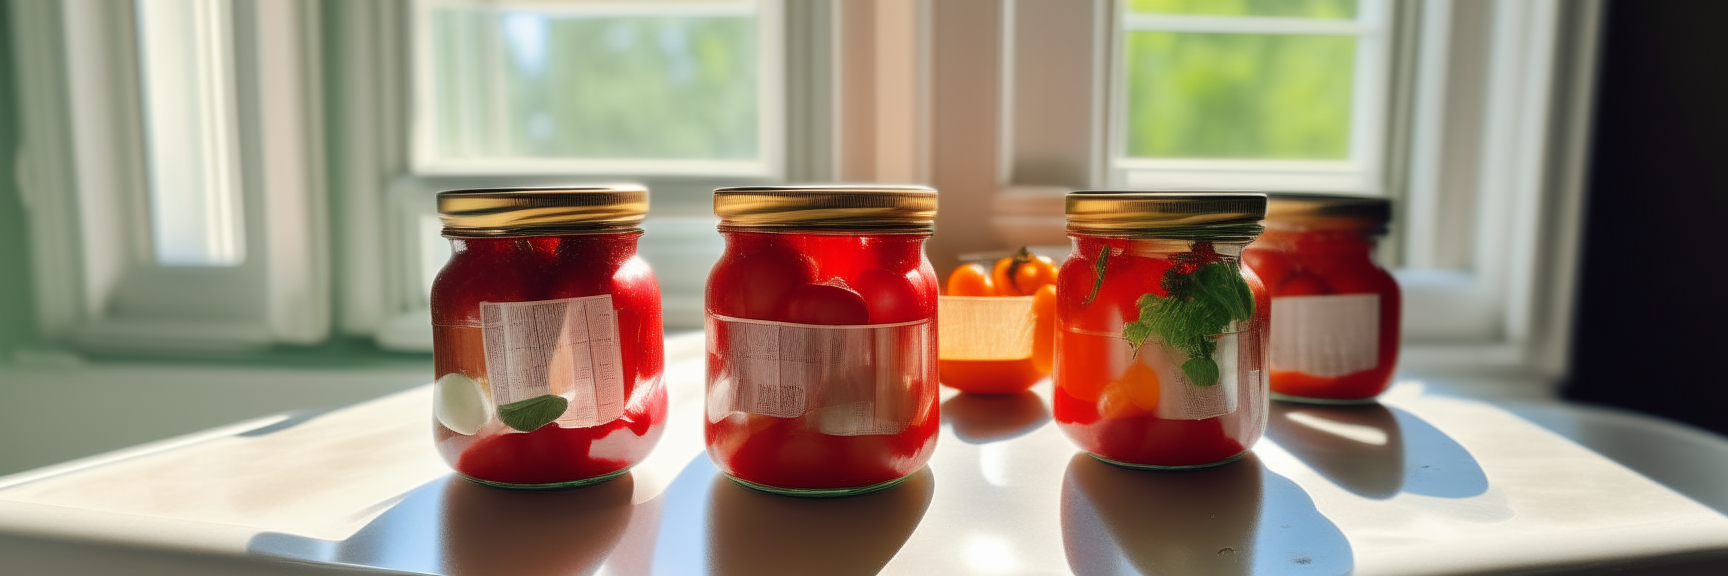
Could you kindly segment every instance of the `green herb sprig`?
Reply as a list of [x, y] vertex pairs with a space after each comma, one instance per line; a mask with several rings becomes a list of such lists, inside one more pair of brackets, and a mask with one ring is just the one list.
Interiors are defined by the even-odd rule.
[[1217, 384], [1221, 370], [1212, 356], [1217, 346], [1215, 335], [1223, 333], [1232, 321], [1246, 321], [1254, 315], [1255, 304], [1251, 289], [1230, 263], [1216, 262], [1173, 266], [1160, 281], [1167, 294], [1163, 297], [1148, 293], [1137, 299], [1138, 316], [1135, 321], [1125, 324], [1122, 333], [1137, 352], [1147, 339], [1154, 335], [1170, 346], [1190, 356], [1180, 367], [1193, 384], [1204, 387]]

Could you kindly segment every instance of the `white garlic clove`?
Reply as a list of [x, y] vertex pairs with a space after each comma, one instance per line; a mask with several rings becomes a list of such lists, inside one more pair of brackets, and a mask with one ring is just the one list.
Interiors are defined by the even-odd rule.
[[434, 411], [437, 420], [452, 431], [465, 435], [472, 435], [488, 422], [492, 408], [490, 400], [486, 395], [480, 383], [460, 373], [450, 373], [438, 379], [435, 386]]

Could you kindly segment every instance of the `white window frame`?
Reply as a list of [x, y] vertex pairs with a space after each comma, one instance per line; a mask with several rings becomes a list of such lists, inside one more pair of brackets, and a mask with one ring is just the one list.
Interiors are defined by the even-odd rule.
[[239, 2], [217, 6], [232, 52], [230, 108], [236, 111], [233, 169], [239, 183], [246, 257], [237, 267], [160, 266], [150, 246], [147, 167], [133, 3], [125, 0], [70, 0], [63, 2], [12, 1], [9, 5], [22, 126], [17, 165], [28, 225], [38, 324], [45, 338], [85, 350], [236, 350], [282, 343], [307, 344], [322, 341], [329, 332], [329, 278], [325, 244], [318, 61], [315, 55], [316, 5], [297, 2]]
[[[1551, 387], [1564, 372], [1572, 306], [1600, 2], [1545, 0], [1393, 0], [1385, 17], [1403, 45], [1388, 57], [1399, 64], [1378, 80], [1390, 96], [1385, 122], [1377, 124], [1386, 154], [1377, 187], [1327, 190], [1390, 196], [1397, 204], [1396, 229], [1381, 257], [1396, 265], [1405, 296], [1403, 369], [1426, 373], [1484, 373], [1526, 376]], [[1262, 190], [1315, 190], [1301, 175], [1251, 170], [1208, 180], [1201, 171], [1164, 172], [1181, 176], [1160, 180], [1137, 179], [1117, 167], [1118, 138], [1105, 111], [1118, 107], [1116, 24], [1120, 8], [1112, 0], [1014, 0], [999, 7], [975, 6], [975, 23], [938, 24], [938, 34], [999, 25], [1004, 30], [994, 62], [1001, 67], [999, 158], [980, 168], [946, 168], [948, 186], [993, 187], [997, 192], [959, 208], [988, 211], [997, 245], [1041, 244], [1066, 247], [1060, 194], [1070, 189], [1154, 184], [1226, 189], [1259, 182]], [[978, 93], [962, 97], [938, 84], [934, 105], [938, 126], [950, 111], [978, 106]], [[978, 137], [938, 132], [933, 148], [945, 149]], [[934, 247], [933, 256], [980, 248], [974, 243]], [[943, 212], [958, 208], [944, 196]], [[973, 67], [992, 60], [970, 56]], [[936, 59], [958, 58], [938, 51]]]
[[[1215, 16], [1131, 13], [1122, 4], [1117, 8], [1120, 25], [1113, 27], [1113, 54], [1124, 54], [1128, 33], [1145, 31], [1204, 33], [1323, 35], [1351, 36], [1356, 39], [1348, 156], [1345, 160], [1277, 160], [1131, 157], [1127, 155], [1127, 121], [1109, 122], [1113, 150], [1110, 180], [1117, 185], [1132, 187], [1200, 187], [1381, 194], [1386, 190], [1382, 167], [1385, 159], [1386, 119], [1394, 23], [1391, 0], [1358, 0], [1358, 16], [1351, 21], [1288, 17]], [[1112, 118], [1126, 118], [1127, 64], [1124, 58], [1112, 58]]]
[[578, 161], [455, 161], [429, 157], [431, 137], [407, 103], [423, 106], [424, 74], [403, 73], [417, 65], [411, 48], [427, 41], [414, 35], [413, 18], [426, 18], [426, 10], [407, 0], [331, 4], [330, 50], [341, 58], [332, 62], [335, 114], [330, 120], [340, 219], [338, 242], [346, 248], [337, 260], [343, 279], [338, 299], [338, 328], [346, 334], [373, 337], [384, 349], [430, 351], [430, 311], [422, 279], [436, 258], [422, 252], [417, 240], [435, 216], [434, 193], [448, 189], [628, 181], [644, 184], [651, 190], [651, 210], [640, 252], [673, 265], [657, 265], [668, 326], [699, 328], [707, 263], [720, 253], [712, 217], [711, 190], [719, 187], [833, 179], [835, 172], [835, 60], [837, 0], [760, 0], [759, 53], [765, 113], [761, 121], [761, 162], [717, 162], [662, 160]]

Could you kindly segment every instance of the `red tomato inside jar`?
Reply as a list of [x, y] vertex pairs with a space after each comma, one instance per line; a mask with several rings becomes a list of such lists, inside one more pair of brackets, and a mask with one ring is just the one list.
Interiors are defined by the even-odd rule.
[[768, 492], [801, 496], [845, 496], [889, 488], [924, 466], [934, 448], [939, 422], [935, 351], [937, 279], [922, 246], [933, 230], [936, 191], [921, 187], [763, 187], [716, 189], [714, 203], [727, 249], [710, 273], [706, 291], [707, 362], [706, 435], [708, 452], [721, 471], [744, 486]]
[[663, 431], [668, 402], [662, 379], [663, 363], [662, 303], [654, 274], [635, 251], [647, 205], [647, 190], [637, 187], [595, 187], [587, 188], [461, 190], [439, 193], [438, 208], [454, 252], [434, 282], [431, 299], [436, 375], [433, 428], [437, 448], [446, 462], [471, 481], [499, 487], [532, 489], [574, 487], [601, 482], [620, 475], [647, 455]]
[[1265, 195], [1242, 193], [1120, 191], [1080, 191], [1067, 196], [1068, 232], [1075, 250], [1058, 271], [1053, 411], [1058, 426], [1080, 447], [1104, 462], [1135, 469], [1181, 469], [1213, 466], [1239, 459], [1263, 435], [1267, 411], [1266, 376], [1269, 300], [1257, 277], [1238, 264], [1241, 251], [1260, 231], [1266, 203]]
[[1390, 219], [1389, 200], [1345, 196], [1289, 194], [1271, 196], [1264, 232], [1244, 253], [1244, 261], [1260, 275], [1271, 294], [1274, 321], [1271, 339], [1271, 390], [1274, 399], [1328, 403], [1368, 402], [1390, 386], [1399, 351], [1401, 296], [1396, 280], [1372, 258], [1378, 238], [1384, 235]]

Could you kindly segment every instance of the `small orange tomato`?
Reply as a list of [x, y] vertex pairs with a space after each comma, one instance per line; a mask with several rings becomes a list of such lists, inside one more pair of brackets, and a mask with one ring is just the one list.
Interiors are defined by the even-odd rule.
[[999, 260], [995, 263], [991, 272], [991, 279], [996, 290], [995, 295], [1000, 296], [1022, 296], [1027, 294], [1016, 287], [1013, 281], [1016, 257], [1011, 256]]
[[1033, 295], [1034, 336], [1033, 355], [1033, 365], [1042, 374], [1051, 374], [1053, 365], [1053, 351], [1055, 331], [1056, 299], [1056, 285], [1052, 283], [1041, 286]]
[[951, 296], [990, 296], [995, 295], [995, 290], [990, 272], [985, 270], [983, 266], [973, 263], [968, 263], [956, 268], [949, 276], [947, 282], [947, 294]]
[[1028, 294], [1034, 294], [1044, 286], [1053, 286], [1057, 278], [1057, 271], [1054, 263], [1050, 257], [1039, 255], [1031, 255], [1029, 259], [1013, 270], [1013, 284], [1020, 290]]

